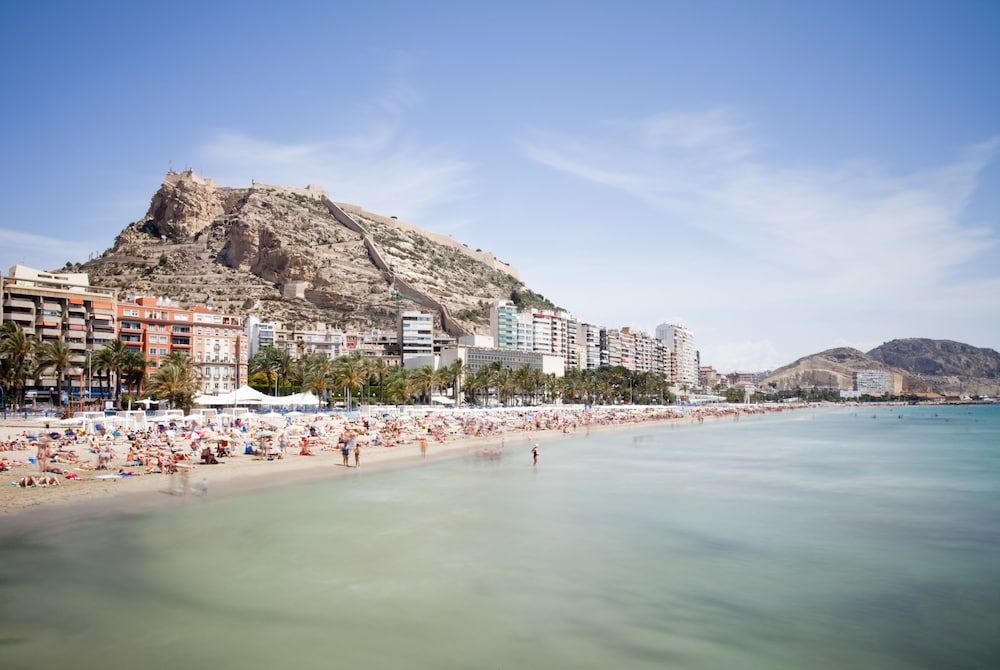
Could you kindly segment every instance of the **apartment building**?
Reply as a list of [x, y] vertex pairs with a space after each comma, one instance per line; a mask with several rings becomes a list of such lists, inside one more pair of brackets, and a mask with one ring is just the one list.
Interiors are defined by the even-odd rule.
[[419, 311], [404, 311], [400, 316], [398, 341], [399, 345], [401, 362], [405, 365], [410, 361], [433, 359], [434, 353], [434, 318], [432, 314]]
[[518, 310], [515, 304], [508, 300], [495, 300], [491, 306], [490, 313], [490, 331], [497, 348], [504, 349], [518, 349]]
[[601, 344], [600, 333], [601, 329], [595, 325], [581, 322], [576, 324], [576, 340], [577, 344], [583, 347], [583, 354], [582, 367], [585, 369], [595, 369], [601, 365]]
[[695, 345], [693, 332], [682, 325], [662, 323], [655, 329], [656, 336], [674, 355], [675, 366], [673, 382], [679, 385], [694, 388], [698, 383], [698, 357]]
[[888, 371], [876, 369], [865, 369], [853, 372], [853, 389], [860, 395], [880, 396], [894, 392], [893, 374]]
[[[9, 270], [7, 277], [0, 277], [0, 321], [13, 321], [40, 344], [53, 341], [64, 341], [70, 351], [73, 367], [67, 371], [63, 389], [72, 397], [78, 397], [88, 382], [85, 367], [87, 354], [102, 348], [116, 338], [116, 298], [114, 290], [89, 286], [89, 276], [85, 273], [51, 273], [21, 265], [16, 265]], [[47, 370], [37, 379], [27, 379], [26, 392], [28, 396], [43, 400], [52, 399], [56, 384], [55, 374]], [[94, 397], [102, 391], [91, 383], [90, 396]]]
[[247, 380], [247, 364], [248, 354], [245, 336], [240, 318], [220, 313], [202, 306], [185, 307], [170, 299], [148, 296], [141, 296], [117, 305], [119, 337], [129, 349], [143, 354], [147, 362], [147, 375], [153, 375], [165, 358], [175, 352], [183, 352], [191, 357], [205, 393], [226, 392], [237, 388]]
[[[296, 359], [317, 354], [322, 354], [328, 358], [333, 359], [346, 354], [348, 347], [348, 338], [346, 333], [330, 324], [319, 322], [301, 324], [277, 324], [274, 333], [274, 347], [288, 354], [291, 358]], [[359, 338], [354, 338], [352, 342], [357, 344]]]

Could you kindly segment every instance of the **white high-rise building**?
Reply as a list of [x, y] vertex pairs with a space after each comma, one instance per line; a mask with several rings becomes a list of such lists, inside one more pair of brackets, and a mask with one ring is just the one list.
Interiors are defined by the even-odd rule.
[[698, 384], [698, 358], [692, 331], [682, 325], [662, 323], [656, 329], [656, 336], [667, 348], [673, 354], [674, 364], [674, 383], [692, 388]]
[[400, 315], [399, 332], [399, 345], [403, 364], [412, 359], [428, 357], [432, 359], [434, 354], [433, 314], [417, 311], [405, 311]]
[[531, 311], [521, 312], [517, 315], [517, 326], [516, 349], [523, 351], [534, 351], [534, 337], [533, 316]]

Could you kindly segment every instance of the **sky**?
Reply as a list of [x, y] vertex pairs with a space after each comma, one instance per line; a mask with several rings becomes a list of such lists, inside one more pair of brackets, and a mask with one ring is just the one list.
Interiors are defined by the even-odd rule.
[[932, 336], [1000, 350], [1000, 3], [917, 2], [486, 3], [12, 3], [0, 3], [0, 269], [19, 263], [50, 269], [102, 252], [126, 224], [142, 218], [167, 169], [191, 168], [225, 186], [247, 186], [251, 180], [290, 185], [321, 184], [333, 197], [443, 233], [514, 264], [527, 284], [588, 323], [653, 330], [659, 322], [682, 322], [694, 331], [702, 362], [723, 371], [770, 369], [831, 346], [870, 348], [894, 338]]

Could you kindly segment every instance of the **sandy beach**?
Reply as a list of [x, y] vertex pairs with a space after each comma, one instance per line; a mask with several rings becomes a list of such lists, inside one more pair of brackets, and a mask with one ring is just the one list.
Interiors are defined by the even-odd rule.
[[[532, 446], [558, 440], [568, 440], [606, 431], [636, 430], [640, 428], [759, 417], [800, 407], [772, 408], [768, 411], [758, 408], [708, 412], [692, 411], [683, 416], [597, 425], [578, 425], [575, 429], [519, 430], [499, 435], [450, 437], [441, 444], [430, 440], [424, 457], [416, 441], [392, 447], [366, 447], [361, 452], [361, 468], [343, 467], [340, 450], [331, 448], [316, 450], [309, 457], [289, 452], [281, 458], [270, 461], [246, 455], [228, 457], [218, 465], [193, 465], [188, 481], [194, 491], [184, 496], [171, 493], [180, 487], [180, 476], [156, 473], [124, 478], [108, 478], [109, 474], [125, 469], [141, 473], [142, 468], [126, 466], [123, 454], [117, 454], [108, 471], [79, 470], [80, 479], [70, 480], [60, 477], [60, 486], [21, 488], [14, 483], [22, 477], [39, 474], [37, 465], [26, 463], [35, 451], [26, 449], [0, 452], [0, 456], [13, 463], [26, 462], [0, 474], [0, 532], [28, 529], [56, 522], [71, 523], [111, 514], [143, 511], [169, 505], [195, 504], [207, 497], [231, 496], [273, 487], [320, 480], [359, 476], [364, 473], [394, 468], [418, 466], [422, 463], [503, 448], [506, 457], [520, 457], [530, 464]], [[29, 430], [38, 430], [42, 423], [11, 422], [0, 427], [0, 440], [8, 440]]]

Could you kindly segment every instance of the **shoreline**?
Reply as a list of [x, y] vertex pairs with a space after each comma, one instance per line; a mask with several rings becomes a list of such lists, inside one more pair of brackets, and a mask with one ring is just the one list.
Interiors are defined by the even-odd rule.
[[[687, 427], [702, 424], [697, 417], [684, 416], [663, 419], [595, 425], [568, 432], [557, 430], [525, 430], [479, 437], [466, 436], [429, 446], [427, 456], [422, 458], [417, 444], [362, 451], [362, 468], [342, 467], [339, 452], [321, 451], [312, 456], [289, 455], [284, 459], [268, 462], [241, 456], [229, 459], [224, 466], [197, 465], [190, 476], [192, 484], [204, 479], [209, 483], [206, 495], [174, 495], [167, 490], [173, 483], [171, 476], [154, 474], [119, 480], [90, 480], [82, 487], [80, 482], [66, 483], [51, 489], [12, 489], [2, 502], [15, 501], [20, 504], [0, 506], [0, 537], [32, 531], [53, 532], [64, 527], [122, 515], [143, 514], [165, 508], [204, 503], [209, 500], [237, 497], [271, 489], [360, 476], [372, 472], [388, 472], [470, 455], [478, 450], [518, 444], [525, 447], [526, 460], [531, 443], [564, 441], [596, 434], [672, 426]], [[781, 411], [760, 411], [741, 414], [740, 420], [762, 419], [805, 409], [836, 409], [831, 405], [784, 407]], [[733, 422], [732, 414], [704, 415], [704, 423]], [[8, 472], [1, 476], [16, 476], [20, 473]], [[30, 499], [18, 498], [26, 494]]]

